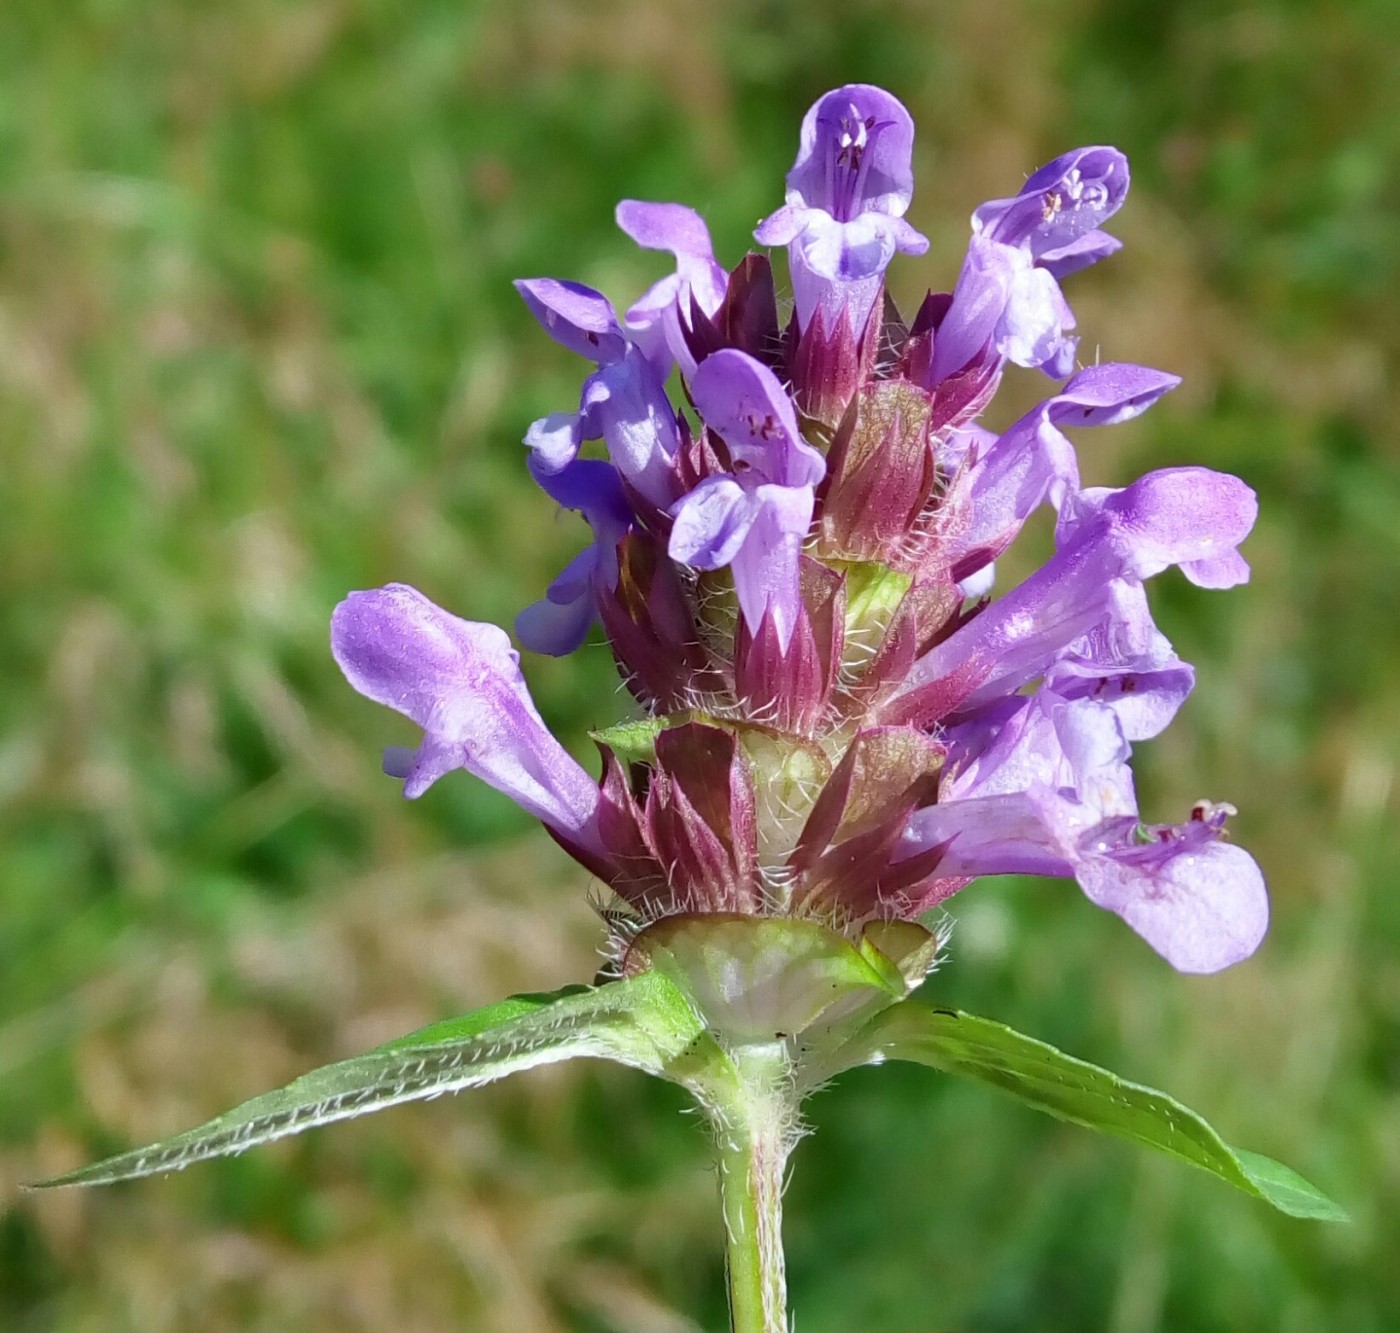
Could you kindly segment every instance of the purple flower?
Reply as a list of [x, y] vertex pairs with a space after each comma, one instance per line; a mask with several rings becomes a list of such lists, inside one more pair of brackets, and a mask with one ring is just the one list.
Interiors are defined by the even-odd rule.
[[994, 361], [993, 371], [998, 373], [1003, 355], [1000, 349], [1004, 340], [998, 336], [1010, 298], [1012, 282], [1019, 266], [1011, 250], [983, 242], [973, 237], [947, 307], [938, 320], [926, 385], [933, 389], [955, 375], [966, 374], [982, 362]]
[[640, 348], [631, 345], [619, 359], [603, 366], [584, 383], [580, 407], [580, 434], [583, 439], [602, 439], [620, 474], [636, 493], [660, 509], [670, 505], [680, 490], [674, 468], [680, 441], [676, 414], [666, 395], [662, 379]]
[[549, 278], [518, 279], [514, 284], [531, 312], [554, 340], [569, 350], [600, 365], [606, 365], [620, 358], [628, 345], [627, 337], [606, 297], [586, 285]]
[[425, 730], [423, 742], [405, 763], [395, 763], [396, 775], [404, 778], [404, 795], [414, 799], [446, 773], [463, 767], [507, 795], [555, 831], [586, 846], [596, 843], [597, 785], [552, 736], [535, 710], [507, 635], [496, 626], [459, 620], [407, 585], [392, 584], [381, 589], [351, 593], [333, 612], [331, 635], [332, 653], [356, 691], [409, 717]]
[[809, 109], [802, 126], [799, 153], [787, 177], [786, 204], [762, 222], [754, 234], [761, 245], [787, 245], [799, 323], [804, 330], [819, 311], [828, 334], [834, 332], [845, 319], [856, 336], [864, 329], [882, 285], [882, 276], [895, 252], [923, 254], [928, 240], [902, 219], [913, 193], [912, 160], [913, 122], [903, 104], [886, 92], [870, 85], [852, 84], [829, 92]]
[[[519, 279], [514, 284], [531, 312], [556, 342], [600, 367], [611, 366], [625, 356], [631, 344], [606, 297], [586, 285], [549, 278]], [[540, 469], [557, 472], [575, 460], [584, 439], [598, 436], [585, 436], [585, 415], [582, 407], [578, 412], [551, 414], [532, 423], [523, 439]]]
[[1137, 584], [1175, 563], [1195, 582], [1218, 588], [1247, 577], [1248, 568], [1235, 549], [1252, 527], [1258, 508], [1253, 492], [1235, 477], [1195, 467], [1152, 472], [1124, 490], [1084, 490], [1063, 505], [1056, 552], [1043, 568], [965, 624], [920, 659], [887, 707], [889, 715], [937, 721], [942, 716], [991, 702], [1043, 674], [1066, 649], [1085, 636], [1097, 635], [1110, 667], [1140, 655], [1155, 633]]
[[1066, 378], [1073, 369], [1077, 340], [1068, 334], [1076, 325], [1057, 280], [1114, 252], [1121, 244], [1098, 229], [1123, 203], [1129, 180], [1126, 158], [1114, 148], [1090, 147], [1060, 156], [1033, 174], [1015, 198], [987, 202], [973, 213], [974, 235], [949, 308], [939, 325], [931, 369], [931, 385], [993, 358], [1042, 369], [1053, 378]]
[[1032, 174], [1016, 197], [984, 203], [973, 214], [974, 231], [1000, 244], [1023, 247], [1057, 279], [1116, 251], [1122, 244], [1097, 229], [1121, 207], [1129, 186], [1128, 164], [1122, 153], [1112, 147], [1096, 146], [1076, 149], [1055, 159]]
[[821, 480], [825, 470], [823, 455], [802, 438], [791, 400], [772, 371], [747, 354], [733, 350], [721, 350], [703, 361], [690, 385], [691, 396], [707, 426], [725, 441], [738, 475], [755, 475], [767, 482], [790, 487], [811, 487]]
[[1246, 851], [1221, 840], [1231, 806], [1199, 802], [1181, 825], [1144, 825], [1133, 819], [1109, 820], [1090, 837], [1092, 852], [1079, 866], [1075, 875], [1089, 900], [1119, 916], [1180, 972], [1213, 973], [1253, 955], [1267, 931], [1269, 913], [1267, 891], [1258, 865]]
[[741, 610], [750, 631], [757, 632], [766, 614], [771, 617], [780, 642], [785, 650], [794, 628], [799, 604], [798, 558], [811, 522], [815, 487], [826, 469], [821, 454], [803, 441], [789, 397], [770, 370], [742, 352], [725, 348], [702, 361], [690, 385], [691, 395], [707, 425], [728, 445], [733, 470], [708, 477], [675, 504], [669, 549], [672, 558], [699, 570], [731, 566]]
[[1109, 425], [1133, 418], [1181, 382], [1178, 377], [1131, 364], [1104, 364], [1081, 371], [1057, 394], [1041, 403], [1000, 436], [972, 436], [961, 457], [954, 503], [966, 511], [967, 521], [950, 545], [955, 579], [965, 580], [1007, 548], [1034, 509], [1049, 497], [1058, 511], [1065, 495], [1078, 491], [1078, 468], [1073, 448], [1060, 427]]
[[960, 875], [1031, 874], [1075, 877], [1091, 901], [1118, 914], [1175, 967], [1186, 972], [1214, 972], [1252, 954], [1267, 929], [1268, 907], [1261, 874], [1248, 854], [1222, 841], [1227, 808], [1202, 803], [1183, 826], [1145, 826], [1139, 822], [1128, 763], [1129, 749], [1113, 709], [1089, 700], [1065, 700], [1046, 687], [1031, 698], [1003, 699], [982, 715], [946, 733], [950, 760], [937, 803], [915, 813], [908, 823], [903, 851], [910, 856], [942, 848], [941, 872]]
[[[1112, 708], [1127, 741], [1152, 739], [1166, 728], [1195, 685], [1195, 670], [1177, 657], [1169, 641], [1152, 625], [1143, 587], [1124, 581], [1113, 588], [1114, 613], [1059, 653], [1045, 672], [1045, 685], [1066, 699], [1088, 698]], [[1117, 630], [1124, 624], [1138, 627], [1129, 643]]]
[[703, 219], [693, 210], [679, 204], [623, 200], [616, 208], [617, 225], [641, 247], [671, 251], [677, 261], [676, 273], [654, 284], [626, 313], [627, 332], [663, 378], [674, 360], [689, 374], [695, 370], [686, 342], [691, 300], [706, 317], [714, 315], [724, 299], [728, 276], [715, 259], [709, 231]]
[[657, 367], [642, 348], [628, 339], [605, 296], [584, 285], [534, 278], [515, 283], [532, 312], [560, 344], [595, 362], [598, 368], [584, 383], [577, 413], [555, 413], [532, 423], [524, 438], [536, 477], [568, 468], [586, 440], [603, 439], [618, 470], [637, 493], [662, 509], [674, 499], [678, 488], [671, 474], [679, 442], [675, 413], [663, 390], [667, 366]]

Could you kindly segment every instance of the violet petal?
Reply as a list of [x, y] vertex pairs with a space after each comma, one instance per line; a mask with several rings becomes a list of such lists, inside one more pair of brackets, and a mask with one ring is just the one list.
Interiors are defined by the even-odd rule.
[[770, 616], [782, 650], [787, 652], [801, 605], [799, 556], [811, 521], [814, 504], [812, 488], [764, 484], [754, 491], [755, 517], [744, 542], [731, 564], [740, 608], [750, 632], [757, 633], [766, 614]]
[[1083, 859], [1077, 869], [1077, 879], [1090, 901], [1117, 914], [1174, 967], [1186, 973], [1213, 973], [1253, 955], [1267, 931], [1269, 912], [1267, 892], [1259, 867], [1246, 851], [1229, 843], [1193, 837], [1188, 823], [1168, 841], [1133, 846], [1129, 830], [1117, 825], [1120, 841], [1115, 845], [1107, 838], [1089, 838], [1100, 853]]
[[808, 109], [801, 127], [799, 153], [787, 177], [788, 202], [820, 208], [839, 220], [849, 220], [862, 212], [873, 211], [898, 216], [906, 211], [913, 192], [912, 155], [914, 124], [905, 106], [885, 90], [866, 84], [848, 84], [827, 93]]
[[772, 370], [740, 350], [728, 348], [715, 352], [701, 362], [690, 384], [691, 395], [706, 424], [724, 439], [736, 461], [754, 470], [763, 481], [786, 486], [814, 486], [825, 474], [825, 460], [821, 453], [806, 443], [800, 432], [791, 399]]
[[606, 364], [622, 356], [627, 346], [627, 339], [608, 299], [596, 290], [579, 283], [548, 278], [515, 280], [515, 285], [530, 310], [551, 337], [569, 350], [599, 364]]
[[680, 441], [675, 412], [667, 398], [662, 381], [639, 348], [629, 347], [622, 357], [602, 367], [586, 381], [580, 402], [586, 437], [604, 439], [611, 459], [625, 479], [643, 496], [662, 509], [673, 502], [678, 485], [673, 470]]
[[1127, 159], [1115, 148], [1095, 145], [1062, 154], [1032, 174], [1015, 198], [990, 201], [973, 212], [974, 229], [1003, 244], [1024, 246], [1033, 257], [1060, 253], [1103, 225], [1120, 207], [1130, 185]]
[[673, 560], [696, 569], [716, 569], [729, 564], [736, 556], [755, 520], [757, 507], [750, 492], [729, 476], [717, 475], [706, 479], [674, 505], [671, 511], [674, 521], [667, 551]]

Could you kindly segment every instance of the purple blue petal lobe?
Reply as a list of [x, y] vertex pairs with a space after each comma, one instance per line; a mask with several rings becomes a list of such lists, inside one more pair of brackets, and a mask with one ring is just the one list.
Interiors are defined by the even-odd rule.
[[1097, 236], [1100, 225], [1120, 209], [1127, 192], [1129, 176], [1127, 160], [1118, 150], [1108, 147], [1086, 147], [1058, 157], [1032, 174], [1016, 197], [992, 201], [979, 207], [972, 216], [975, 231], [1006, 245], [1027, 247], [1035, 258], [1062, 253], [1091, 234]]
[[595, 290], [578, 283], [542, 278], [518, 280], [515, 284], [527, 306], [549, 335], [569, 350], [599, 364], [607, 364], [623, 354], [627, 345], [625, 335], [607, 298]]
[[[869, 84], [847, 84], [817, 99], [804, 116], [781, 204], [755, 229], [760, 245], [786, 248], [786, 284], [765, 255], [720, 259], [704, 218], [683, 203], [622, 200], [615, 220], [636, 245], [671, 255], [675, 267], [624, 306], [576, 281], [533, 277], [516, 285], [548, 335], [584, 359], [578, 396], [531, 425], [525, 439], [529, 472], [569, 524], [582, 520], [580, 550], [515, 622], [519, 642], [536, 653], [569, 654], [599, 625], [644, 719], [642, 742], [605, 732], [603, 775], [595, 782], [551, 736], [533, 705], [504, 631], [457, 619], [403, 584], [351, 595], [333, 615], [332, 650], [353, 687], [419, 725], [421, 744], [385, 755], [410, 797], [460, 767], [516, 799], [607, 887], [619, 969], [650, 953], [629, 943], [674, 918], [815, 916], [850, 933], [919, 916], [983, 875], [1028, 873], [1070, 881], [1182, 972], [1213, 972], [1249, 956], [1266, 932], [1269, 907], [1260, 868], [1227, 834], [1228, 805], [1201, 802], [1181, 823], [1149, 823], [1133, 789], [1131, 747], [1163, 732], [1197, 682], [1152, 618], [1146, 583], [1174, 566], [1201, 589], [1228, 589], [1249, 578], [1241, 547], [1256, 520], [1256, 496], [1242, 480], [1198, 465], [1160, 470], [1114, 489], [1094, 453], [1079, 459], [1080, 430], [1108, 428], [1146, 412], [1180, 382], [1174, 374], [1112, 359], [1085, 367], [1066, 284], [1122, 245], [1107, 229], [1128, 195], [1128, 161], [1109, 145], [1067, 151], [973, 211], [964, 257], [907, 317], [885, 292], [889, 266], [929, 247], [906, 218], [914, 193], [914, 121], [896, 96]], [[1004, 430], [979, 421], [1013, 367], [1039, 369], [1058, 385]], [[997, 584], [998, 560], [1043, 506], [1055, 520], [1053, 553], [1017, 584]]]
[[913, 120], [901, 102], [880, 88], [854, 83], [828, 93], [809, 109], [801, 129], [799, 154], [787, 178], [789, 202], [823, 209], [838, 221], [849, 221], [868, 210], [898, 216], [905, 213], [913, 193], [912, 150], [914, 131]]

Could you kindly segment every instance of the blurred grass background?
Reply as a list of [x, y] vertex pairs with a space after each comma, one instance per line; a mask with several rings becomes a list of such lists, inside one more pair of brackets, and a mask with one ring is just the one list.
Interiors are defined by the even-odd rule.
[[[188, 1125], [312, 1066], [517, 989], [545, 989], [591, 975], [597, 936], [581, 874], [502, 799], [463, 776], [410, 807], [377, 772], [377, 750], [411, 732], [346, 688], [326, 651], [326, 617], [345, 590], [403, 578], [465, 616], [509, 622], [582, 541], [525, 480], [519, 438], [530, 419], [573, 403], [582, 369], [532, 325], [508, 279], [537, 273], [585, 279], [625, 302], [668, 267], [613, 230], [620, 197], [679, 199], [704, 211], [726, 262], [779, 199], [802, 111], [828, 86], [869, 79], [901, 95], [919, 124], [915, 221], [934, 247], [891, 273], [902, 301], [952, 282], [972, 208], [1078, 142], [1114, 142], [1134, 163], [1120, 256], [1070, 283], [1087, 357], [1143, 361], [1184, 374], [1186, 385], [1143, 421], [1082, 439], [1087, 480], [1121, 485], [1146, 467], [1196, 461], [1242, 473], [1264, 502], [1248, 588], [1210, 595], [1169, 575], [1153, 591], [1161, 623], [1200, 672], [1200, 689], [1170, 733], [1139, 752], [1144, 812], [1173, 820], [1202, 794], [1241, 806], [1235, 830], [1270, 876], [1276, 924], [1258, 958], [1216, 979], [1177, 978], [1120, 924], [1061, 883], [983, 883], [957, 900], [954, 961], [931, 982], [940, 1001], [982, 1011], [1183, 1097], [1237, 1141], [1295, 1163], [1354, 1211], [1349, 1229], [1290, 1222], [1210, 1181], [908, 1067], [856, 1072], [816, 1102], [788, 1197], [791, 1282], [803, 1333], [1053, 1330], [1392, 1330], [1400, 1326], [1400, 867], [1395, 770], [1400, 729], [1400, 470], [1397, 453], [1400, 244], [1400, 9], [1389, 0], [966, 5], [520, 0], [8, 0], [0, 15], [0, 1209], [0, 1326], [7, 1330], [590, 1330], [671, 1333], [723, 1325], [717, 1214], [702, 1131], [673, 1090], [624, 1071], [568, 1066], [433, 1106], [409, 1107], [160, 1182], [15, 1201], [16, 1183]], [[604, 647], [526, 666], [542, 710], [577, 749], [622, 706]], [[1009, 386], [994, 425], [1046, 387], [1026, 374]]]

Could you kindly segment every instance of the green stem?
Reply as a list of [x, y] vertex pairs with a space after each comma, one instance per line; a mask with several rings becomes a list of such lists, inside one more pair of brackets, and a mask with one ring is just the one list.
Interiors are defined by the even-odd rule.
[[734, 1053], [732, 1059], [741, 1079], [735, 1097], [709, 1109], [717, 1146], [721, 1200], [727, 1243], [726, 1260], [732, 1333], [788, 1333], [784, 1254], [781, 1235], [783, 1186], [787, 1159], [792, 1146], [795, 1116], [790, 1089], [790, 1071], [785, 1051], [779, 1046], [762, 1046]]

